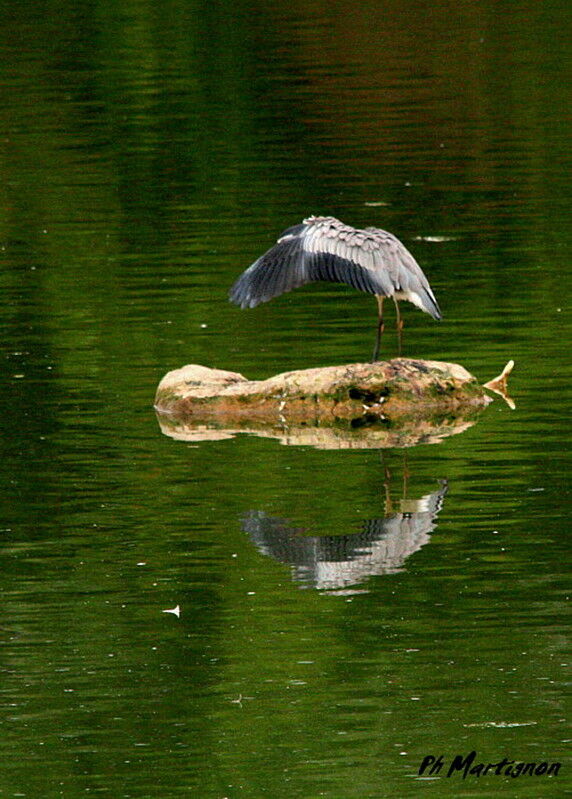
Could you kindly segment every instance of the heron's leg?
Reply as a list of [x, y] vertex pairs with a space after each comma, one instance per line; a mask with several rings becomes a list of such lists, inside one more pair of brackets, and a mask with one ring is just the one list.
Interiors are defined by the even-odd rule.
[[380, 347], [381, 337], [384, 329], [383, 310], [383, 303], [384, 297], [376, 294], [376, 298], [378, 306], [378, 317], [376, 337], [376, 341], [374, 350], [373, 355], [372, 362], [376, 362], [378, 359]]
[[402, 352], [402, 339], [403, 321], [401, 317], [398, 302], [398, 300], [394, 297], [394, 301], [396, 312], [396, 321], [398, 344], [398, 355], [401, 356]]

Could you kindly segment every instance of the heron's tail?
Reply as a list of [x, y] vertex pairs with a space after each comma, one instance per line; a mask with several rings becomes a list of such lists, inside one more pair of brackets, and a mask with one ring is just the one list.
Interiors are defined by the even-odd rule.
[[426, 312], [432, 316], [436, 320], [442, 320], [442, 315], [439, 306], [434, 296], [430, 290], [425, 292], [425, 296], [423, 298], [424, 302], [422, 308]]

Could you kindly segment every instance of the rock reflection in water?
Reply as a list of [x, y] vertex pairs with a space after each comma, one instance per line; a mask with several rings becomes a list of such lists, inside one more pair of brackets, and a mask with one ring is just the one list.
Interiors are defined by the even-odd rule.
[[310, 587], [336, 593], [358, 593], [353, 587], [373, 575], [393, 574], [401, 570], [407, 558], [428, 542], [447, 491], [447, 481], [441, 480], [439, 490], [415, 500], [401, 499], [399, 505], [400, 511], [384, 517], [364, 521], [361, 532], [351, 535], [304, 536], [304, 528], [293, 528], [287, 520], [269, 516], [263, 511], [251, 511], [242, 519], [242, 527], [262, 553], [279, 561], [291, 565], [294, 580]]

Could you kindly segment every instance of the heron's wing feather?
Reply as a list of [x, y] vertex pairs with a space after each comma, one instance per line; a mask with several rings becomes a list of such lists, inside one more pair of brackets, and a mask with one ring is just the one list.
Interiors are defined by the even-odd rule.
[[366, 237], [362, 236], [336, 220], [332, 220], [331, 224], [309, 222], [301, 238], [305, 254], [305, 259], [309, 280], [314, 281], [320, 280], [344, 283], [364, 292], [390, 297], [394, 289], [389, 274], [384, 270], [379, 254]]
[[425, 275], [415, 259], [398, 238], [386, 231], [369, 227], [367, 231], [372, 233], [379, 241], [379, 255], [382, 259], [386, 270], [390, 277], [397, 299], [407, 299], [436, 319], [441, 319], [442, 316], [436, 299]]
[[308, 282], [304, 267], [304, 256], [299, 237], [289, 237], [280, 241], [252, 264], [238, 279], [230, 290], [229, 299], [243, 308], [252, 308], [285, 292], [293, 289]]
[[397, 254], [398, 279], [400, 287], [406, 298], [436, 319], [441, 319], [442, 315], [436, 299], [426, 277], [414, 258], [404, 246], [399, 242], [399, 248]]
[[326, 252], [306, 253], [305, 258], [308, 277], [307, 282], [316, 281], [338, 282], [346, 284], [366, 293], [388, 296], [392, 293], [391, 288], [387, 281], [380, 280], [378, 276], [361, 266], [350, 258]]

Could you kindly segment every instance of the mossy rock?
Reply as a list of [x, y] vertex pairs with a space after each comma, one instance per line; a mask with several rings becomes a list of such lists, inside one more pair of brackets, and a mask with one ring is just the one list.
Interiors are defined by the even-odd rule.
[[214, 369], [198, 365], [189, 365], [167, 373], [158, 386], [154, 404], [158, 412], [194, 421], [256, 422], [319, 423], [334, 423], [338, 420], [383, 419], [443, 417], [484, 408], [491, 401], [476, 378], [460, 365], [442, 362], [398, 358], [385, 362], [352, 364], [300, 370], [279, 374], [266, 380], [252, 381], [238, 373]]

